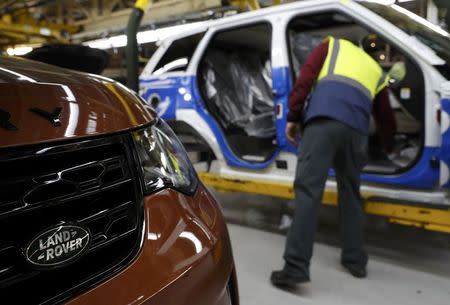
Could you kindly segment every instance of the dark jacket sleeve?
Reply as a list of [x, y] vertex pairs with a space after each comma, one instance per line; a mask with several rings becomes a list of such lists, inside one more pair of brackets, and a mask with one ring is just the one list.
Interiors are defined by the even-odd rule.
[[374, 118], [377, 128], [379, 137], [382, 145], [385, 151], [389, 153], [393, 151], [395, 144], [395, 140], [394, 136], [397, 128], [394, 113], [390, 105], [388, 88], [384, 88], [383, 90], [378, 93], [374, 100], [373, 109], [373, 114]]
[[313, 50], [301, 68], [300, 74], [289, 96], [289, 109], [287, 117], [287, 121], [292, 122], [300, 122], [302, 109], [306, 99], [311, 91], [319, 75], [328, 53], [328, 41], [322, 43]]

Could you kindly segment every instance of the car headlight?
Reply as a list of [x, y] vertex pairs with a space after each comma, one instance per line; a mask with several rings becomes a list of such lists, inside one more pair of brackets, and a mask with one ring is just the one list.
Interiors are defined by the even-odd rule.
[[198, 182], [198, 178], [185, 150], [172, 130], [162, 119], [159, 119], [155, 125], [134, 132], [133, 137], [136, 147], [138, 155], [146, 192], [150, 193], [167, 186], [188, 194], [195, 192]]

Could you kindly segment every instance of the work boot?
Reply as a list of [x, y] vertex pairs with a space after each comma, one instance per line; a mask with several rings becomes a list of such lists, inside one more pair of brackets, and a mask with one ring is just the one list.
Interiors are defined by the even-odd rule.
[[366, 268], [365, 266], [357, 266], [359, 265], [349, 263], [341, 262], [342, 266], [347, 269], [350, 273], [352, 275], [357, 278], [363, 278], [367, 277], [367, 273]]
[[280, 271], [273, 271], [270, 278], [271, 282], [274, 286], [281, 287], [292, 287], [298, 284], [303, 283], [310, 282], [310, 280], [309, 276], [293, 276], [289, 275], [286, 271], [282, 270], [278, 270]]

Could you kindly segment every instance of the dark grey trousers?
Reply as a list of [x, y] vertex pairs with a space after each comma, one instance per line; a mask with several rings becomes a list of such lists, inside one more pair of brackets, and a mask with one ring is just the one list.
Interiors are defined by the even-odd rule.
[[335, 170], [338, 187], [338, 194], [339, 212], [342, 246], [341, 260], [346, 263], [354, 264], [358, 266], [363, 266], [367, 264], [368, 257], [363, 247], [363, 232], [364, 212], [359, 190], [360, 184], [360, 172], [367, 162], [368, 155], [367, 148], [367, 136], [361, 134], [344, 124], [330, 119], [317, 119], [307, 124], [304, 130], [294, 184], [296, 207], [292, 224], [287, 237], [286, 247], [284, 256], [285, 264], [284, 270], [293, 276], [309, 275], [309, 266], [313, 251], [313, 244], [322, 197], [329, 170], [332, 166]]

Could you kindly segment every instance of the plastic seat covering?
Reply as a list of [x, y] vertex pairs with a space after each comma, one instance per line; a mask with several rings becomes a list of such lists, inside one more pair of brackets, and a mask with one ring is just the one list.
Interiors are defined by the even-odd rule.
[[220, 50], [216, 49], [210, 49], [204, 58], [201, 70], [201, 79], [203, 83], [203, 89], [208, 109], [218, 121], [227, 134], [242, 134], [262, 138], [270, 138], [276, 135], [274, 104], [271, 89], [271, 69], [269, 60], [263, 60], [260, 56], [246, 52]]

